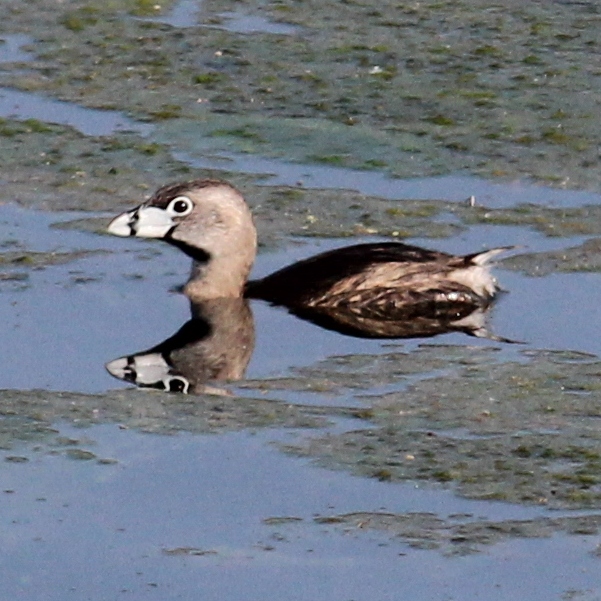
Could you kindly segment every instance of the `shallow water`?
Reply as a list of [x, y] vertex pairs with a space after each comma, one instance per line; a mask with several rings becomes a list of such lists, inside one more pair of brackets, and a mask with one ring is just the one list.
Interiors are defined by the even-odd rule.
[[[431, 512], [443, 519], [466, 510], [479, 519], [492, 513], [507, 519], [532, 519], [540, 512], [487, 503], [458, 503], [451, 493], [424, 491], [412, 486], [398, 486], [331, 473], [281, 455], [267, 444], [274, 435], [285, 438], [295, 433], [275, 432], [270, 435], [229, 434], [216, 437], [181, 436], [156, 438], [107, 426], [81, 430], [60, 425], [61, 435], [71, 438], [71, 447], [90, 449], [98, 458], [118, 458], [118, 463], [99, 465], [95, 460], [79, 461], [64, 456], [65, 448], [56, 447], [57, 455], [35, 456], [26, 464], [7, 463], [4, 468], [3, 518], [1, 531], [10, 560], [3, 562], [6, 598], [58, 598], [71, 594], [79, 598], [195, 598], [200, 589], [205, 599], [262, 599], [278, 595], [296, 599], [394, 598], [401, 590], [414, 598], [480, 598], [484, 591], [491, 599], [549, 598], [561, 590], [595, 590], [597, 580], [596, 557], [587, 553], [599, 540], [599, 536], [526, 539], [497, 545], [483, 554], [445, 559], [433, 551], [414, 549], [381, 533], [350, 529], [344, 531], [314, 522], [314, 518], [361, 509], [394, 512]], [[565, 566], [577, 561], [579, 570], [559, 569], [549, 564], [548, 557], [560, 552]], [[450, 518], [450, 522], [471, 520], [466, 516]]]
[[260, 33], [264, 33], [280, 35], [291, 35], [300, 31], [299, 27], [271, 21], [261, 16], [255, 15], [251, 15], [240, 12], [229, 11], [220, 14], [219, 16], [226, 20], [223, 26], [227, 31], [244, 34]]
[[145, 17], [144, 21], [163, 23], [178, 28], [196, 26], [198, 17], [201, 10], [202, 0], [181, 0], [173, 5], [166, 13], [156, 17]]
[[150, 132], [153, 126], [134, 122], [114, 111], [100, 111], [83, 107], [79, 107], [73, 103], [60, 101], [35, 94], [5, 88], [0, 90], [0, 113], [4, 116], [21, 120], [32, 119], [53, 123], [67, 125], [75, 128], [85, 135], [96, 136], [108, 135], [120, 131], [134, 131], [144, 134]]
[[3, 35], [0, 39], [3, 43], [0, 43], [0, 63], [17, 62], [27, 62], [33, 60], [33, 55], [22, 48], [33, 41], [29, 36], [22, 34], [11, 34], [9, 35]]
[[[1, 140], [31, 146], [32, 152], [13, 169], [0, 173], [8, 204], [0, 205], [0, 453], [3, 456], [0, 530], [5, 543], [0, 566], [5, 598], [599, 599], [600, 437], [599, 426], [600, 289], [595, 209], [601, 198], [596, 190], [550, 188], [508, 176], [506, 180], [486, 180], [462, 171], [436, 177], [394, 178], [377, 168], [370, 171], [302, 162], [294, 153], [245, 152], [230, 140], [206, 134], [207, 124], [185, 118], [143, 123], [127, 115], [140, 114], [132, 100], [128, 111], [92, 109], [81, 86], [82, 105], [65, 100], [84, 81], [90, 90], [97, 76], [82, 80], [61, 99], [31, 90], [0, 89], [0, 117], [70, 126], [31, 142], [40, 125], [6, 128]], [[522, 263], [503, 259], [494, 269], [504, 293], [488, 315], [490, 331], [521, 343], [511, 345], [456, 333], [425, 340], [369, 340], [340, 336], [256, 301], [252, 305], [257, 342], [243, 380], [199, 396], [169, 395], [132, 387], [110, 376], [104, 364], [112, 359], [146, 350], [173, 334], [191, 315], [184, 296], [172, 291], [188, 277], [188, 261], [179, 252], [156, 242], [115, 238], [101, 235], [110, 216], [152, 191], [147, 178], [222, 175], [243, 185], [263, 228], [263, 246], [253, 272], [256, 278], [310, 254], [358, 241], [380, 240], [378, 233], [416, 227], [410, 242], [459, 254], [499, 245], [518, 245], [513, 254], [536, 253]], [[275, 21], [263, 5], [249, 5], [246, 13], [184, 0], [156, 18], [122, 16], [124, 21], [158, 27], [144, 32], [170, 32], [167, 45], [199, 23], [201, 32], [241, 33], [241, 38], [222, 38], [243, 45], [256, 35], [304, 35], [304, 26]], [[4, 33], [0, 61], [27, 76], [40, 27], [30, 24], [33, 35]], [[134, 149], [136, 162], [93, 162], [113, 145]], [[95, 12], [70, 12], [68, 34], [85, 36]], [[490, 222], [459, 209], [474, 195], [476, 208], [507, 209]], [[53, 207], [47, 197], [72, 195], [79, 211], [43, 211], [31, 207]], [[374, 214], [358, 227], [344, 190], [357, 190], [352, 200]], [[316, 213], [320, 202], [332, 209], [330, 220], [343, 220], [342, 240], [326, 222], [329, 216]], [[74, 140], [75, 167], [60, 152]], [[37, 179], [42, 170], [55, 168], [58, 180]], [[535, 209], [566, 209], [566, 213], [527, 213]], [[51, 161], [35, 163], [41, 149]]]
[[[22, 443], [22, 424], [11, 433], [4, 480], [5, 499], [4, 528], [10, 551], [3, 568], [10, 594], [62, 599], [67, 590], [93, 599], [125, 591], [135, 598], [191, 596], [201, 586], [208, 598], [258, 598], [282, 594], [299, 578], [304, 585], [293, 598], [366, 596], [386, 599], [398, 589], [399, 577], [414, 598], [478, 598], [484, 589], [491, 598], [508, 599], [525, 589], [512, 578], [517, 571], [534, 583], [527, 596], [542, 600], [570, 590], [596, 590], [595, 547], [601, 542], [593, 526], [585, 538], [559, 532], [550, 538], [507, 539], [482, 547], [474, 537], [467, 556], [456, 556], [456, 544], [415, 527], [422, 538], [396, 537], [385, 530], [313, 523], [314, 515], [338, 516], [351, 512], [429, 512], [445, 522], [453, 513], [501, 524], [510, 520], [542, 519], [541, 534], [549, 529], [545, 509], [467, 500], [427, 484], [392, 484], [320, 469], [273, 449], [270, 442], [311, 440], [311, 431], [255, 430], [256, 434], [158, 436], [112, 426], [90, 426], [78, 430], [62, 422], [70, 416], [61, 408], [48, 424], [58, 432], [41, 442]], [[114, 358], [150, 347], [172, 334], [190, 316], [186, 300], [169, 290], [186, 280], [187, 260], [174, 250], [157, 243], [108, 237], [76, 229], [56, 227], [91, 214], [34, 212], [8, 205], [0, 208], [0, 225], [7, 252], [43, 253], [39, 266], [17, 261], [5, 273], [26, 275], [1, 281], [3, 334], [1, 388], [101, 393], [128, 386], [108, 376], [103, 364]], [[298, 320], [283, 311], [255, 302], [256, 347], [246, 374], [253, 385], [229, 388], [245, 397], [278, 378], [299, 379], [298, 370], [318, 365], [330, 357], [385, 356], [391, 352], [411, 353], [431, 343], [474, 348], [498, 347], [496, 361], [525, 361], [524, 352], [547, 348], [601, 354], [601, 342], [589, 333], [600, 327], [597, 274], [558, 274], [534, 279], [501, 267], [494, 270], [507, 291], [492, 311], [489, 325], [495, 333], [527, 343], [509, 346], [452, 333], [434, 341], [374, 341], [343, 337]], [[411, 380], [367, 384], [358, 390], [316, 382], [315, 375], [303, 375], [301, 388], [289, 383], [263, 392], [264, 397], [307, 407], [365, 408], [373, 395], [385, 395], [442, 372], [426, 361]], [[447, 240], [414, 240], [453, 253], [512, 241], [543, 251], [565, 247], [567, 240], [547, 238], [525, 229], [479, 226]], [[261, 253], [254, 272], [258, 277], [292, 261], [346, 243], [339, 240], [295, 239], [284, 249]], [[363, 425], [360, 421], [342, 421], [332, 415], [324, 431], [334, 437]], [[269, 526], [271, 517], [301, 518], [294, 521]], [[65, 449], [81, 449], [94, 455], [65, 454]], [[96, 576], [78, 577], [93, 563]], [[65, 253], [65, 264], [54, 264], [60, 253]], [[567, 563], [580, 569], [558, 570]], [[16, 413], [35, 416], [24, 407]], [[572, 519], [576, 513], [554, 513]]]
[[[279, 160], [226, 152], [215, 153], [216, 157], [200, 157], [184, 152], [175, 152], [176, 157], [199, 168], [206, 168], [239, 171], [247, 173], [266, 174], [270, 176], [266, 181], [271, 185], [300, 185], [312, 188], [353, 189], [365, 194], [394, 199], [435, 198], [466, 203], [470, 196], [474, 196], [477, 203], [493, 208], [508, 207], [518, 204], [529, 203], [552, 207], [574, 207], [601, 202], [601, 195], [594, 192], [575, 190], [559, 190], [529, 183], [522, 180], [505, 183], [498, 183], [468, 175], [449, 175], [432, 177], [395, 179], [382, 173], [315, 165], [302, 165]], [[167, 140], [164, 135], [158, 134], [158, 140]]]
[[[112, 358], [150, 347], [167, 337], [189, 318], [189, 305], [183, 296], [170, 291], [185, 281], [189, 261], [176, 250], [153, 241], [121, 239], [56, 226], [91, 215], [87, 213], [48, 213], [30, 211], [10, 206], [0, 207], [0, 232], [8, 251], [17, 255], [0, 286], [7, 300], [1, 311], [5, 342], [0, 355], [6, 368], [0, 376], [0, 388], [45, 388], [83, 392], [100, 392], [117, 383], [104, 373], [103, 364]], [[601, 324], [596, 292], [601, 282], [596, 274], [558, 274], [541, 278], [529, 278], [498, 266], [495, 271], [506, 293], [491, 311], [490, 330], [507, 338], [526, 342], [525, 346], [500, 345], [501, 353], [508, 358], [527, 348], [567, 349], [601, 355], [601, 342], [587, 333]], [[335, 354], [369, 354], [386, 352], [392, 342], [345, 337], [291, 317], [286, 311], [255, 300], [253, 307], [258, 342], [247, 373], [251, 379], [283, 375], [292, 367], [308, 366]], [[500, 234], [511, 234], [512, 241], [529, 242], [540, 250], [551, 250], [565, 243], [545, 238], [515, 228], [502, 231], [482, 225], [455, 239], [440, 241], [415, 240], [451, 252], [501, 244]], [[251, 277], [260, 277], [294, 261], [346, 244], [343, 240], [296, 240], [290, 248], [261, 254]], [[436, 340], [448, 344], [490, 345], [489, 341], [470, 339], [462, 334], [448, 334]], [[408, 349], [417, 347], [421, 340], [397, 342]], [[41, 253], [40, 265], [33, 264], [35, 253]], [[86, 353], [73, 353], [83, 342]], [[32, 361], [37, 366], [33, 373], [28, 367]], [[80, 338], [85, 331], [89, 344]]]

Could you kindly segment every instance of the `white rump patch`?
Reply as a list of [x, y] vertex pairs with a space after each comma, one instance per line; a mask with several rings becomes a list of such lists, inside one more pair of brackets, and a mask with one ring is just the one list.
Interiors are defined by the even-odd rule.
[[499, 254], [516, 248], [512, 246], [506, 247], [501, 247], [488, 250], [473, 256], [471, 260], [475, 265], [482, 266], [490, 262], [490, 260]]
[[449, 273], [447, 278], [472, 290], [478, 295], [484, 298], [493, 296], [497, 290], [497, 282], [490, 272], [489, 267], [485, 266], [474, 265], [466, 268], [457, 269]]

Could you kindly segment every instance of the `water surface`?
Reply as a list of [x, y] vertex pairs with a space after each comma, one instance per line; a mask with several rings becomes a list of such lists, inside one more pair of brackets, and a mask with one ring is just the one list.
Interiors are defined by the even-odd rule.
[[[600, 279], [595, 238], [600, 236], [597, 181], [577, 150], [596, 130], [581, 132], [578, 115], [522, 107], [524, 98], [540, 97], [531, 76], [537, 60], [506, 54], [505, 42], [475, 41], [477, 65], [498, 59], [497, 75], [522, 74], [515, 94], [473, 98], [478, 112], [510, 109], [518, 142], [488, 135], [484, 154], [480, 140], [462, 150], [453, 136], [473, 136], [440, 116], [420, 115], [420, 134], [397, 132], [405, 148], [393, 154], [377, 128], [340, 121], [336, 108], [308, 109], [315, 89], [385, 90], [396, 76], [384, 47], [346, 49], [352, 63], [341, 61], [331, 23], [322, 13], [299, 15], [296, 6], [276, 15], [265, 5], [179, 1], [155, 19], [130, 15], [125, 3], [118, 14], [93, 12], [79, 3], [44, 6], [44, 23], [27, 11], [11, 11], [5, 24], [28, 34], [4, 33], [0, 47], [3, 83], [0, 93], [4, 170], [0, 228], [1, 397], [0, 438], [3, 471], [0, 524], [4, 546], [0, 568], [6, 598], [106, 598], [209, 599], [416, 599], [598, 599], [599, 513], [599, 461]], [[142, 200], [157, 182], [208, 175], [225, 177], [243, 188], [256, 214], [263, 244], [252, 275], [258, 277], [317, 252], [355, 242], [406, 237], [409, 242], [458, 254], [513, 244], [526, 261], [503, 260], [493, 269], [505, 291], [488, 316], [490, 331], [522, 343], [507, 344], [454, 333], [432, 339], [368, 341], [323, 330], [258, 301], [252, 304], [257, 343], [243, 381], [219, 385], [221, 394], [190, 397], [137, 389], [108, 375], [105, 362], [149, 348], [173, 334], [191, 315], [187, 300], [174, 290], [185, 281], [190, 267], [181, 253], [158, 242], [103, 236], [109, 216]], [[424, 25], [403, 29], [411, 39], [426, 82], [456, 47], [433, 47], [429, 6], [404, 8], [423, 12]], [[582, 39], [557, 34], [555, 16], [538, 24], [538, 5], [517, 47], [550, 31], [542, 44], [572, 44], [560, 58], [570, 63], [594, 20], [582, 22]], [[565, 94], [592, 78], [568, 67], [552, 76], [553, 102], [578, 108]], [[276, 42], [286, 79], [279, 110], [262, 119], [256, 105], [272, 111], [270, 86], [275, 54], [264, 51]], [[405, 158], [417, 176], [392, 179], [396, 167], [362, 159]], [[333, 22], [350, 30], [359, 24], [389, 36], [376, 13], [360, 21]], [[313, 47], [301, 46], [307, 35], [329, 63], [303, 68]], [[431, 87], [442, 111], [457, 108], [437, 83]], [[108, 57], [105, 26], [119, 40], [121, 52]], [[481, 36], [490, 36], [493, 9], [471, 17], [483, 20]], [[561, 117], [567, 137], [538, 130]], [[430, 97], [426, 83], [408, 91], [414, 104]], [[474, 41], [459, 30], [444, 33], [458, 45]], [[359, 113], [371, 108], [372, 97], [355, 94]], [[253, 94], [231, 93], [232, 82], [248, 84]], [[304, 105], [310, 117], [296, 120], [287, 113]], [[474, 174], [497, 172], [499, 164], [506, 170], [494, 181]], [[488, 157], [489, 165], [478, 167], [470, 152]], [[200, 39], [208, 45], [206, 57], [194, 45]], [[490, 134], [488, 120], [475, 128]]]

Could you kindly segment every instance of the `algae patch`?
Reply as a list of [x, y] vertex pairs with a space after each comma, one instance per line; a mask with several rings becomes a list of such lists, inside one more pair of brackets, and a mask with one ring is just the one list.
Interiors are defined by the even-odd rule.
[[573, 517], [551, 518], [546, 517], [528, 520], [516, 520], [494, 521], [478, 519], [469, 514], [449, 517], [444, 519], [434, 514], [417, 512], [407, 513], [365, 512], [314, 517], [314, 523], [320, 527], [340, 532], [347, 536], [372, 531], [382, 532], [391, 537], [389, 542], [399, 542], [412, 549], [427, 550], [437, 550], [447, 556], [462, 556], [485, 551], [487, 546], [497, 544], [518, 538], [548, 538], [560, 532], [594, 535], [598, 534], [601, 523], [601, 516], [595, 515]]
[[146, 432], [165, 433], [187, 432], [208, 433], [257, 428], [287, 427], [312, 428], [327, 425], [328, 412], [318, 408], [303, 408], [263, 399], [241, 398], [226, 394], [190, 396], [128, 389], [124, 390], [114, 390], [102, 395], [91, 395], [67, 392], [3, 390], [0, 394], [2, 401], [0, 421], [3, 425], [3, 448], [10, 449], [12, 442], [34, 439], [39, 435], [43, 438], [53, 432], [52, 424], [64, 421], [83, 427], [97, 424], [112, 423]]
[[596, 99], [601, 83], [601, 63], [596, 49], [601, 13], [595, 4], [545, 3], [494, 5], [484, 0], [465, 4], [447, 1], [402, 5], [389, 0], [379, 3], [298, 3], [288, 0], [275, 3], [245, 2], [244, 12], [295, 26], [288, 35], [261, 32], [249, 34], [213, 27], [224, 15], [240, 9], [232, 0], [205, 1], [197, 23], [181, 29], [137, 17], [156, 14], [156, 4], [118, 0], [100, 5], [78, 0], [65, 4], [7, 0], [3, 28], [29, 33], [34, 60], [24, 65], [6, 63], [1, 82], [23, 90], [43, 92], [90, 107], [115, 109], [168, 126], [186, 118], [199, 137], [206, 131], [215, 140], [224, 134], [230, 149], [365, 169], [381, 169], [401, 177], [465, 171], [495, 177], [529, 176], [551, 185], [600, 189], [598, 148], [601, 135]]
[[[470, 498], [498, 500], [555, 507], [601, 507], [601, 436], [598, 431], [601, 363], [590, 355], [548, 351], [524, 351], [520, 362], [495, 360], [495, 355], [487, 349], [425, 345], [415, 352], [383, 358], [374, 358], [361, 357], [365, 367], [358, 371], [354, 357], [304, 370], [296, 376], [299, 382], [327, 377], [330, 382], [339, 382], [335, 389], [340, 395], [346, 373], [354, 395], [366, 404], [362, 417], [373, 423], [372, 427], [313, 438], [297, 446], [285, 446], [287, 451], [315, 459], [320, 465], [386, 481], [419, 480], [452, 486], [457, 492]], [[402, 388], [387, 392], [374, 392], [372, 387], [389, 385], [399, 381], [399, 372], [415, 374]], [[363, 395], [356, 388], [362, 371], [368, 372]]]
[[3, 127], [10, 130], [11, 135], [0, 135], [0, 148], [3, 158], [2, 176], [5, 184], [1, 187], [0, 202], [16, 202], [23, 205], [48, 210], [86, 210], [91, 211], [108, 210], [136, 199], [168, 180], [185, 178], [189, 170], [182, 164], [172, 159], [166, 149], [149, 143], [136, 135], [124, 134], [108, 138], [90, 138], [78, 133], [73, 128], [54, 125], [32, 125], [32, 121], [4, 120]]
[[597, 272], [601, 271], [601, 239], [593, 238], [578, 246], [555, 251], [536, 253], [525, 253], [503, 260], [503, 267], [521, 271], [528, 275], [541, 277], [554, 273], [576, 273]]

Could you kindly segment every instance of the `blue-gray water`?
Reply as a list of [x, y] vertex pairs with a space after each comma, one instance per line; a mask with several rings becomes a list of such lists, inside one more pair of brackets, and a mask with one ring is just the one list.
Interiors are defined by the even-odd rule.
[[[527, 538], [516, 535], [478, 548], [473, 554], [455, 555], [386, 531], [316, 522], [313, 518], [357, 512], [430, 513], [447, 522], [506, 521], [577, 517], [587, 511], [553, 511], [536, 506], [467, 499], [430, 481], [385, 482], [315, 465], [311, 460], [283, 452], [282, 445], [371, 426], [367, 420], [337, 416], [319, 428], [241, 427], [237, 432], [157, 434], [119, 422], [80, 425], [67, 409], [50, 423], [51, 432], [29, 432], [27, 424], [36, 420], [62, 393], [95, 393], [100, 401], [129, 386], [110, 377], [103, 366], [110, 359], [151, 347], [177, 330], [190, 316], [186, 299], [170, 291], [186, 279], [189, 261], [178, 252], [159, 243], [114, 238], [75, 229], [56, 229], [56, 224], [100, 215], [32, 211], [10, 204], [0, 206], [0, 236], [6, 252], [85, 253], [56, 265], [47, 254], [42, 267], [16, 262], [1, 269], [0, 390], [30, 392], [36, 409], [29, 413], [3, 412], [2, 487], [0, 493], [0, 530], [4, 544], [0, 559], [1, 598], [9, 599], [248, 599], [285, 598], [290, 600], [433, 599], [599, 599], [598, 531], [555, 529], [553, 535]], [[470, 195], [491, 208], [525, 203], [563, 208], [600, 203], [599, 193], [545, 188], [522, 182], [492, 182], [463, 174], [395, 180], [383, 173], [302, 164], [236, 152], [194, 153], [183, 141], [171, 140], [174, 156], [194, 167], [267, 174], [267, 185], [294, 185], [301, 180], [306, 188], [345, 188], [393, 199], [436, 198], [462, 202]], [[600, 276], [596, 273], [557, 273], [534, 279], [498, 266], [494, 272], [507, 292], [493, 309], [489, 322], [494, 333], [525, 342], [521, 345], [496, 344], [501, 360], [521, 359], [523, 351], [566, 350], [601, 356]], [[258, 381], [287, 376], [334, 356], [377, 355], [400, 349], [410, 352], [427, 343], [489, 347], [491, 342], [453, 333], [432, 341], [375, 341], [344, 337], [295, 319], [284, 311], [254, 303], [257, 343], [246, 376]], [[87, 136], [107, 136], [129, 129], [151, 140], [166, 141], [158, 128], [115, 111], [95, 110], [40, 94], [3, 88], [0, 92], [0, 116], [70, 125]], [[511, 244], [530, 251], [558, 250], [581, 244], [587, 237], [548, 238], [525, 227], [476, 226], [445, 240], [414, 239], [410, 242], [462, 254], [487, 246]], [[379, 394], [380, 389], [336, 392], [294, 389], [268, 392], [231, 388], [242, 395], [279, 399], [281, 404], [362, 408], [369, 404], [362, 395]], [[343, 240], [289, 239], [278, 249], [260, 254], [253, 273], [258, 277], [300, 258], [347, 242]], [[225, 13], [219, 27], [233, 31], [289, 34], [286, 25], [243, 13]], [[21, 34], [4, 36], [0, 62], [28, 62], [32, 56], [21, 48], [32, 39]], [[183, 28], [198, 18], [199, 2], [180, 1], [160, 23]], [[148, 407], [139, 406], [141, 423]], [[386, 391], [402, 387], [388, 383]]]

